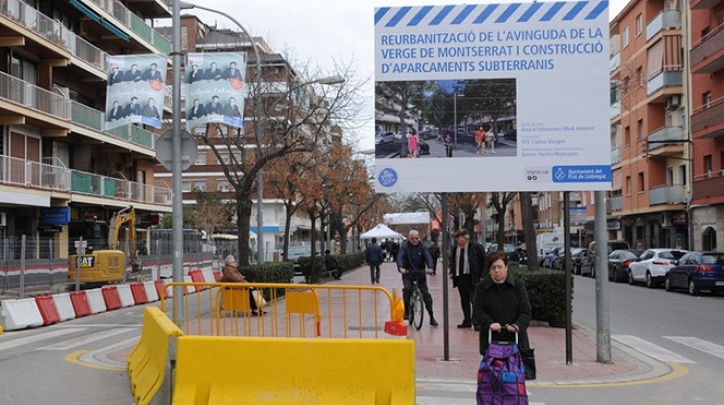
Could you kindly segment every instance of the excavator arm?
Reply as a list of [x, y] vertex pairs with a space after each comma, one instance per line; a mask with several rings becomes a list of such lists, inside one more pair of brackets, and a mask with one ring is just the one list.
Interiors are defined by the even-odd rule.
[[114, 214], [110, 221], [109, 228], [109, 235], [108, 240], [110, 249], [117, 250], [122, 250], [119, 245], [119, 235], [120, 229], [124, 224], [128, 224], [128, 234], [130, 250], [130, 257], [134, 272], [140, 270], [140, 263], [136, 243], [136, 227], [135, 229], [136, 217], [134, 206], [129, 206]]

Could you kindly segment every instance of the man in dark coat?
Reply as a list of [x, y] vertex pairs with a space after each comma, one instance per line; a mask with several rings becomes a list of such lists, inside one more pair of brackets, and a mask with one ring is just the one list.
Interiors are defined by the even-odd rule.
[[204, 70], [199, 69], [199, 65], [197, 64], [192, 64], [191, 67], [191, 72], [189, 73], [187, 83], [191, 83], [198, 82], [204, 80], [205, 74]]
[[138, 65], [137, 64], [133, 64], [130, 70], [125, 73], [124, 80], [127, 82], [136, 82], [141, 81], [142, 77], [142, 72], [138, 69]]
[[325, 270], [333, 274], [335, 280], [341, 280], [341, 274], [338, 263], [335, 257], [331, 254], [330, 250], [326, 249], [325, 252], [325, 258], [324, 256], [325, 264]]
[[222, 111], [222, 106], [217, 95], [213, 95], [215, 96], [212, 96], [212, 101], [207, 104], [205, 108], [205, 113], [208, 115], [221, 115]]
[[524, 282], [508, 273], [507, 255], [500, 250], [489, 254], [486, 259], [486, 267], [489, 273], [480, 283], [475, 292], [473, 308], [474, 321], [480, 325], [479, 343], [481, 355], [485, 356], [488, 346], [488, 330], [492, 331], [492, 337], [493, 341], [512, 340], [513, 333], [518, 332], [518, 343], [521, 348], [530, 348], [527, 329], [531, 320], [532, 312]]
[[432, 258], [426, 245], [420, 241], [419, 232], [415, 230], [411, 230], [408, 236], [408, 240], [402, 243], [397, 256], [397, 263], [399, 271], [402, 275], [403, 287], [403, 298], [405, 306], [405, 318], [409, 307], [413, 284], [416, 280], [423, 297], [425, 307], [429, 314], [431, 326], [439, 326], [433, 315], [433, 299], [429, 292], [427, 284], [426, 274], [432, 274]]
[[141, 114], [141, 106], [138, 102], [138, 97], [134, 96], [130, 98], [130, 103], [125, 107], [124, 112], [124, 117], [140, 116]]
[[204, 116], [205, 114], [204, 107], [200, 102], [198, 98], [193, 99], [193, 104], [190, 110], [187, 118], [190, 120], [198, 119]]
[[142, 116], [149, 118], [158, 119], [160, 119], [159, 111], [155, 105], [155, 101], [151, 96], [148, 100], [147, 104], [143, 107], [142, 112]]
[[223, 115], [230, 117], [237, 117], [237, 118], [241, 117], [241, 113], [239, 108], [234, 97], [230, 97], [229, 99], [229, 103], [225, 106], [223, 111]]
[[[455, 233], [456, 245], [452, 250], [452, 261], [450, 265], [450, 271], [449, 275], [452, 280], [454, 287], [457, 287], [460, 298], [461, 305], [464, 318], [461, 324], [457, 325], [458, 328], [468, 328], [473, 326], [471, 312], [472, 305], [475, 289], [478, 283], [487, 273], [484, 269], [485, 255], [485, 250], [482, 244], [469, 240], [470, 236], [468, 230], [463, 228], [459, 230]], [[475, 330], [479, 330], [479, 325], [475, 323]]]
[[379, 284], [380, 274], [380, 266], [384, 259], [384, 255], [382, 250], [380, 246], [376, 243], [377, 239], [373, 237], [370, 244], [367, 248], [365, 252], [365, 261], [370, 265], [371, 282], [372, 284], [377, 283]]
[[237, 79], [241, 79], [241, 72], [237, 67], [237, 62], [233, 61], [231, 61], [229, 67], [224, 72], [222, 76], [225, 80]]
[[144, 72], [142, 78], [145, 81], [149, 81], [156, 80], [161, 81], [162, 77], [161, 78], [161, 74], [157, 69], [158, 67], [156, 63], [152, 63], [149, 69]]
[[204, 76], [205, 80], [220, 80], [222, 75], [222, 74], [221, 70], [217, 67], [217, 63], [215, 62], [211, 62], [209, 69], [207, 69]]
[[114, 100], [112, 104], [112, 106], [107, 115], [107, 121], [113, 122], [118, 120], [124, 117], [124, 114], [123, 109], [119, 104], [118, 100]]

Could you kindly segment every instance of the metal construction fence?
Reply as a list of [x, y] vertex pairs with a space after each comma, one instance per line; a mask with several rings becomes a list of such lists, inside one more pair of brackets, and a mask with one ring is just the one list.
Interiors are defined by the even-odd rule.
[[[234, 336], [274, 338], [283, 337], [376, 339], [388, 336], [386, 332], [394, 312], [401, 323], [404, 305], [396, 292], [391, 293], [384, 288], [375, 286], [353, 286], [263, 283], [226, 283], [187, 282], [166, 284], [162, 298], [161, 309], [178, 324], [186, 335], [213, 336]], [[178, 296], [183, 300], [183, 313], [180, 313]], [[393, 308], [403, 308], [396, 312]]]

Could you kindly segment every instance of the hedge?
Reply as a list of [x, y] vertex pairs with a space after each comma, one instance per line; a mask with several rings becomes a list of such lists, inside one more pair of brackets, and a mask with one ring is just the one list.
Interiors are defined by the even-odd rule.
[[[525, 282], [532, 309], [532, 319], [537, 321], [548, 322], [551, 327], [565, 327], [566, 322], [565, 305], [565, 272], [554, 270], [542, 270], [530, 271], [524, 266], [511, 265], [510, 268], [513, 274]], [[571, 287], [573, 292], [573, 284]]]

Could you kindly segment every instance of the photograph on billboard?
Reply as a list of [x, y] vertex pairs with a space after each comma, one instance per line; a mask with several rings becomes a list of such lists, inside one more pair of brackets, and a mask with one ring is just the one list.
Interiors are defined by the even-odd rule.
[[109, 69], [107, 81], [107, 91], [105, 121], [105, 130], [109, 130], [126, 125], [135, 123], [147, 125], [157, 128], [161, 128], [163, 115], [167, 66], [167, 57], [163, 55], [148, 54], [146, 55], [129, 55], [107, 56], [107, 62]]
[[243, 117], [245, 93], [246, 57], [246, 53], [189, 53], [187, 57], [186, 74], [186, 126], [189, 131], [196, 127], [214, 123], [224, 124], [239, 128], [243, 128]]
[[477, 80], [443, 80], [420, 82], [376, 82], [377, 104], [385, 104], [389, 107], [403, 103], [410, 114], [403, 115], [381, 114], [376, 117], [375, 152], [376, 159], [458, 157], [490, 157], [517, 156], [516, 133], [516, 79]]
[[611, 188], [611, 154], [608, 1], [552, 2], [404, 7], [380, 7], [375, 10], [375, 170], [376, 190], [384, 193], [403, 192], [545, 191], [607, 190]]

